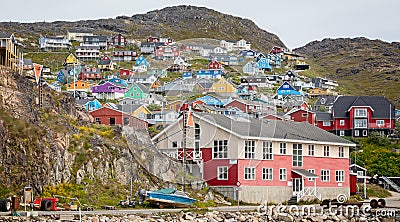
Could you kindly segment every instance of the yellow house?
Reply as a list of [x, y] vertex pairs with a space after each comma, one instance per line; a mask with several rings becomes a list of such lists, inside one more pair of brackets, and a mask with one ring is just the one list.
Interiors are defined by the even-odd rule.
[[183, 101], [181, 100], [175, 100], [177, 101], [173, 101], [167, 104], [165, 108], [168, 110], [173, 111], [179, 112], [180, 109], [183, 103]]
[[77, 57], [74, 53], [70, 53], [66, 58], [64, 64], [67, 65], [79, 64], [79, 61]]
[[224, 78], [222, 78], [218, 80], [218, 81], [214, 83], [210, 90], [210, 92], [213, 92], [219, 94], [236, 94], [237, 89], [235, 88], [233, 84], [228, 81]]
[[88, 92], [90, 88], [90, 87], [89, 83], [81, 80], [80, 80], [67, 84], [66, 88], [68, 92], [69, 91], [75, 91], [73, 90], [79, 91], [83, 91]]
[[135, 108], [133, 104], [132, 116], [133, 115], [135, 117], [142, 119], [147, 119], [147, 116], [151, 114], [151, 111], [144, 105], [139, 105], [136, 107]]

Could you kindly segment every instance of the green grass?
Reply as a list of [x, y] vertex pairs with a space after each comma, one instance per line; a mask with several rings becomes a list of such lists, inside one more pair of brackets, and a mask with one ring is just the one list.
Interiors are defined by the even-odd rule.
[[[367, 190], [366, 188], [367, 193], [367, 197], [370, 198], [374, 197], [377, 198], [385, 198], [390, 197], [392, 196], [390, 192], [388, 190], [384, 189], [381, 187], [377, 185], [371, 184], [367, 184]], [[361, 192], [363, 192], [364, 188], [363, 189], [363, 184], [358, 184], [359, 190]]]

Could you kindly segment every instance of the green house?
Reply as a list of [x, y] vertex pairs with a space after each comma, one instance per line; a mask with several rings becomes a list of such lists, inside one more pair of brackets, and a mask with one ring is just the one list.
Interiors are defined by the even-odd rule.
[[124, 98], [126, 98], [137, 99], [142, 100], [147, 98], [149, 94], [149, 89], [148, 91], [147, 87], [140, 83], [133, 83], [131, 87], [124, 93]]

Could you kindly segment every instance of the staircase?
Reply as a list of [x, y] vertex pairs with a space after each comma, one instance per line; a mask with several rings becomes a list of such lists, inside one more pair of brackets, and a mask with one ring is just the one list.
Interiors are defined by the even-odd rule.
[[290, 205], [298, 204], [297, 203], [297, 196], [292, 196], [291, 199], [289, 199], [287, 203]]
[[385, 181], [385, 183], [391, 186], [395, 191], [400, 192], [400, 186], [399, 186], [391, 180], [385, 176], [380, 177]]

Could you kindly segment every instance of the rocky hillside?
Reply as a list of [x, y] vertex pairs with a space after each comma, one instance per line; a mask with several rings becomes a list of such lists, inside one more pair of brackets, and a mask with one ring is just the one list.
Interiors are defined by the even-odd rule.
[[33, 81], [0, 66], [0, 197], [15, 194], [25, 186], [29, 185], [33, 186], [36, 194], [40, 195], [44, 193], [49, 195], [66, 188], [49, 189], [48, 186], [58, 186], [63, 184], [84, 185], [81, 189], [73, 192], [82, 194], [82, 198], [91, 198], [85, 202], [97, 202], [103, 200], [111, 201], [115, 199], [124, 198], [129, 189], [128, 185], [131, 178], [135, 184], [134, 191], [139, 188], [149, 189], [164, 186], [175, 186], [182, 174], [181, 164], [173, 161], [160, 153], [151, 143], [147, 131], [135, 131], [124, 128], [125, 135], [121, 127], [110, 127], [91, 123], [91, 117], [84, 108], [75, 107], [75, 102], [72, 96], [66, 93], [59, 93], [44, 86], [43, 106], [39, 107], [36, 103], [38, 88]]
[[400, 93], [399, 89], [400, 79], [400, 42], [389, 43], [378, 40], [370, 40], [366, 38], [341, 38], [339, 39], [325, 39], [321, 41], [313, 41], [302, 47], [294, 50], [299, 53], [306, 55], [308, 60], [311, 65], [313, 74], [325, 76], [338, 81], [341, 93], [352, 95], [382, 95], [387, 97], [399, 107], [400, 103]]
[[251, 42], [254, 48], [265, 51], [269, 50], [274, 46], [284, 46], [281, 40], [275, 35], [259, 28], [255, 23], [250, 20], [232, 16], [215, 11], [204, 7], [186, 6], [179, 6], [169, 7], [159, 10], [151, 11], [145, 14], [132, 15], [132, 17], [126, 16], [120, 16], [115, 19], [105, 19], [70, 22], [60, 21], [48, 23], [46, 22], [28, 23], [6, 22], [0, 23], [0, 31], [7, 31], [16, 33], [17, 37], [25, 38], [25, 45], [29, 46], [32, 42], [37, 44], [37, 38], [40, 34], [45, 35], [67, 34], [67, 30], [74, 29], [87, 30], [99, 34], [110, 34], [121, 33], [132, 38], [139, 39], [145, 39], [150, 36], [159, 36], [170, 37], [177, 41], [190, 38], [209, 38], [231, 40], [238, 40], [242, 38]]

